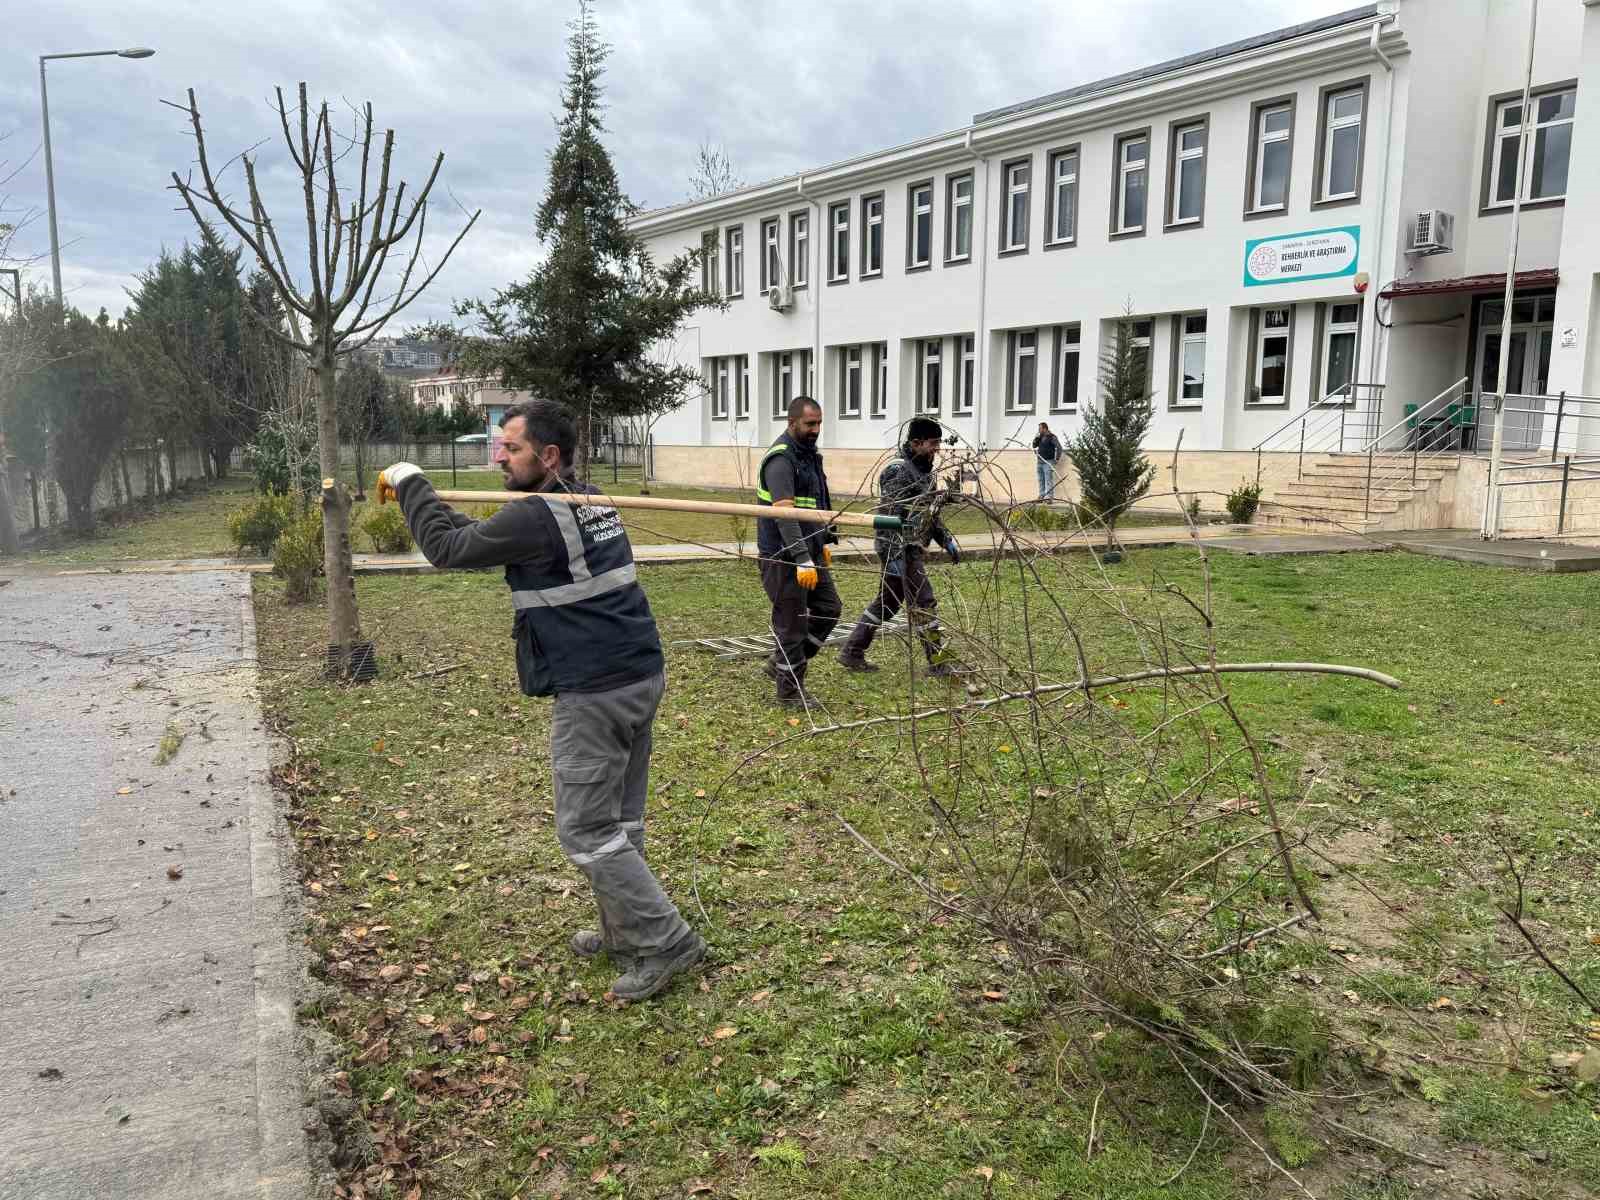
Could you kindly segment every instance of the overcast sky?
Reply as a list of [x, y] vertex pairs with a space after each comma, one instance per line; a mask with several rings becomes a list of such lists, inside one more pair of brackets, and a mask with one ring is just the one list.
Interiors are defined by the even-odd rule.
[[[92, 314], [101, 306], [120, 314], [133, 276], [161, 251], [193, 238], [193, 226], [170, 187], [170, 172], [186, 172], [195, 157], [184, 114], [161, 104], [196, 89], [214, 163], [262, 141], [256, 155], [267, 180], [282, 187], [287, 162], [272, 105], [273, 87], [308, 82], [312, 97], [328, 97], [349, 119], [345, 102], [372, 101], [379, 126], [397, 131], [397, 171], [416, 186], [437, 150], [447, 156], [430, 216], [428, 248], [436, 255], [470, 209], [483, 209], [479, 223], [403, 323], [445, 316], [454, 298], [478, 296], [525, 274], [539, 256], [530, 221], [543, 189], [573, 3], [463, 0], [275, 0], [270, 4], [129, 0], [52, 0], [50, 4], [11, 5], [6, 20], [7, 67], [0, 84], [0, 158], [16, 173], [4, 189], [12, 210], [38, 208], [17, 247], [42, 256], [29, 278], [49, 286], [37, 55], [142, 45], [158, 51], [150, 60], [103, 58], [51, 63], [49, 95], [65, 291], [69, 302]], [[613, 50], [606, 73], [608, 144], [628, 195], [649, 208], [684, 199], [697, 145], [705, 138], [724, 145], [742, 177], [752, 183], [966, 125], [973, 113], [1351, 7], [1354, 0], [1016, 0], [1002, 5], [976, 0], [821, 0], [769, 6], [742, 0], [597, 0], [598, 26]], [[276, 191], [279, 219], [293, 217], [293, 195]]]

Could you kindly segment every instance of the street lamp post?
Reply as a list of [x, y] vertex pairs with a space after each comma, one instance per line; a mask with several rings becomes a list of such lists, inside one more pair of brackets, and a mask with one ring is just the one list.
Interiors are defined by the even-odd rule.
[[48, 215], [51, 247], [54, 294], [58, 307], [63, 304], [63, 295], [53, 171], [46, 79], [46, 62], [50, 60], [110, 56], [139, 59], [151, 57], [155, 52], [150, 48], [134, 47], [128, 49], [41, 55], [39, 60], [42, 122], [47, 182]]

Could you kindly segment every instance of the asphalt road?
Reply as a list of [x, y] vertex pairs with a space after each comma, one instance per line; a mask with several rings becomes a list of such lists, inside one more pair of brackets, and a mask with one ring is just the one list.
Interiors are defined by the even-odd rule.
[[[292, 922], [283, 867], [290, 846], [269, 785], [270, 748], [258, 703], [248, 575], [233, 572], [17, 578], [0, 585], [0, 1198], [35, 1200], [219, 1197], [298, 1200], [311, 1192], [293, 1014]], [[169, 762], [156, 764], [163, 736], [183, 738]]]

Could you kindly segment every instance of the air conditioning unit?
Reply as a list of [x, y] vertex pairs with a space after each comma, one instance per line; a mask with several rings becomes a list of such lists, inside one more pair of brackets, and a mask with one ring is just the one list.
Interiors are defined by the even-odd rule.
[[1451, 252], [1453, 248], [1454, 215], [1440, 210], [1421, 210], [1415, 214], [1410, 245], [1408, 249], [1409, 253], [1425, 256]]
[[775, 284], [768, 288], [767, 296], [769, 307], [774, 311], [783, 312], [789, 310], [793, 303], [792, 289], [787, 285]]

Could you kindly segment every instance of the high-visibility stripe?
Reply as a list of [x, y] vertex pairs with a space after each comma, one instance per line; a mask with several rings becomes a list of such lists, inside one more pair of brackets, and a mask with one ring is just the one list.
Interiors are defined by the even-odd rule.
[[539, 589], [512, 590], [513, 606], [519, 609], [568, 605], [623, 588], [636, 582], [636, 568], [632, 562], [583, 580]]
[[588, 865], [602, 858], [616, 853], [630, 846], [629, 840], [625, 832], [619, 832], [594, 852], [570, 853], [569, 858], [576, 865]]
[[561, 533], [567, 552], [568, 566], [574, 585], [591, 580], [591, 572], [587, 562], [574, 507], [546, 498], [545, 502]]

